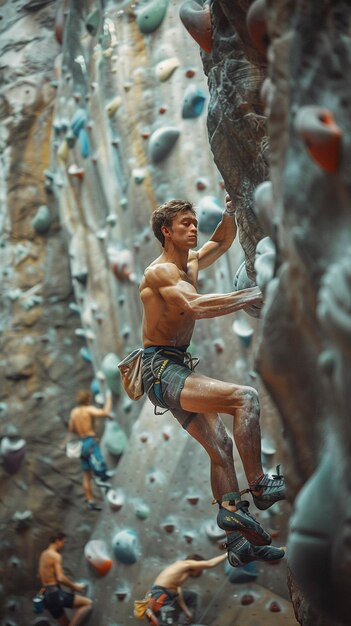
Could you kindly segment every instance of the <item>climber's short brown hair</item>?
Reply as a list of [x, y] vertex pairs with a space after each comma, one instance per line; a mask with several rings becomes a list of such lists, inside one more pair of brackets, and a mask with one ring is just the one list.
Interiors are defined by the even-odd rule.
[[164, 225], [169, 228], [172, 226], [172, 221], [176, 214], [188, 211], [190, 211], [195, 217], [196, 213], [192, 203], [184, 200], [171, 200], [162, 204], [153, 211], [151, 219], [151, 224], [155, 237], [159, 240], [163, 247], [165, 240], [161, 229]]
[[79, 390], [77, 394], [76, 399], [78, 405], [88, 405], [92, 403], [93, 399], [92, 393], [88, 390]]

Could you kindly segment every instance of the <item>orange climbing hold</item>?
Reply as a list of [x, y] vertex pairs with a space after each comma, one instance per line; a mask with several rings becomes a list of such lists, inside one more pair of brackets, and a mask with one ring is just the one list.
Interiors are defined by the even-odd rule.
[[267, 30], [266, 13], [266, 0], [255, 0], [250, 7], [247, 13], [246, 20], [247, 28], [251, 39], [256, 47], [262, 54], [266, 55], [267, 50], [269, 43], [269, 39]]
[[330, 173], [334, 173], [338, 170], [340, 161], [342, 131], [337, 125], [331, 112], [327, 109], [314, 105], [309, 105], [301, 108], [297, 114], [296, 118], [295, 127], [299, 135], [304, 142], [309, 153], [312, 158], [321, 168]]
[[200, 4], [195, 0], [188, 0], [180, 6], [179, 14], [181, 21], [189, 33], [205, 52], [211, 53], [212, 49], [212, 32], [210, 6], [206, 2], [204, 5]]
[[112, 561], [107, 555], [107, 548], [105, 542], [100, 540], [92, 540], [87, 543], [85, 547], [84, 552], [86, 558], [90, 564], [96, 571], [100, 576], [105, 576], [112, 567]]

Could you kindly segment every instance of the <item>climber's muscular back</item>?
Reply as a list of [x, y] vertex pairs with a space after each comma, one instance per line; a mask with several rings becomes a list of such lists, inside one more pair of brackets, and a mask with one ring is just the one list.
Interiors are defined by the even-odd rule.
[[188, 346], [191, 340], [195, 322], [188, 300], [197, 293], [195, 287], [198, 270], [198, 260], [196, 252], [190, 251], [186, 271], [179, 268], [176, 263], [168, 261], [163, 254], [146, 268], [140, 287], [140, 294], [144, 309], [143, 330], [143, 342], [144, 348], [153, 345]]

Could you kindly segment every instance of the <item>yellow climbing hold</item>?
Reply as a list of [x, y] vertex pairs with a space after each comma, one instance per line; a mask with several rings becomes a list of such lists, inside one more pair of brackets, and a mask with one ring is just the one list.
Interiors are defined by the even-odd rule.
[[158, 79], [162, 82], [168, 80], [175, 70], [179, 67], [180, 63], [179, 59], [176, 57], [171, 57], [160, 62], [156, 65], [155, 70], [156, 75]]
[[122, 103], [122, 99], [121, 96], [118, 96], [112, 100], [106, 107], [106, 111], [109, 116], [111, 117], [118, 109]]

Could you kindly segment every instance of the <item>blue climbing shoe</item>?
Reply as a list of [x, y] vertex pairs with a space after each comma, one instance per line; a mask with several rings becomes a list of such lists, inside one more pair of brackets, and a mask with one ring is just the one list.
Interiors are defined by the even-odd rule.
[[[250, 489], [255, 506], [261, 510], [265, 510], [278, 501], [285, 499], [285, 482], [284, 478], [280, 473], [280, 466], [278, 465], [276, 469], [278, 473], [270, 477], [267, 473], [258, 482], [250, 484]], [[253, 493], [253, 491], [261, 491], [258, 495]]]
[[253, 545], [237, 532], [236, 532], [228, 536], [226, 547], [228, 551], [228, 561], [232, 567], [238, 567], [244, 566], [249, 563], [255, 561], [274, 562], [281, 559], [285, 556], [285, 552], [282, 548], [278, 548], [271, 546], [257, 546]]
[[271, 536], [266, 532], [255, 518], [248, 512], [249, 502], [244, 500], [239, 500], [235, 505], [237, 509], [236, 511], [232, 511], [220, 506], [220, 507], [217, 517], [217, 525], [222, 529], [226, 531], [238, 531], [247, 539], [252, 543], [256, 545], [269, 545], [271, 542]]

